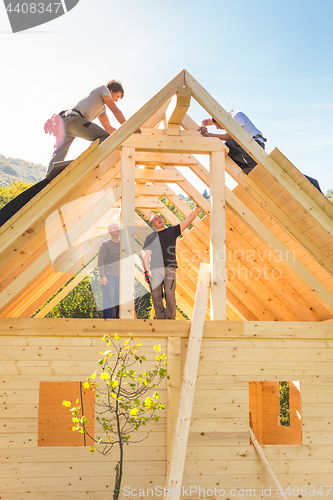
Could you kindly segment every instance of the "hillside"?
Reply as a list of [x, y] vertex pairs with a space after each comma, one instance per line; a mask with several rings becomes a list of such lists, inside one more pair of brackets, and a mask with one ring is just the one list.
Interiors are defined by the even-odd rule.
[[20, 181], [26, 182], [27, 184], [34, 183], [41, 180], [45, 177], [46, 167], [39, 164], [35, 164], [24, 160], [8, 157], [3, 156], [5, 155], [0, 154], [0, 186], [5, 186], [3, 187], [11, 186], [13, 182]]

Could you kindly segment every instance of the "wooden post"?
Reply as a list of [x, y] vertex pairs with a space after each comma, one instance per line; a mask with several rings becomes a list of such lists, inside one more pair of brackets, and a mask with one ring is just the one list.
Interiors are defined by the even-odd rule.
[[121, 155], [121, 192], [122, 222], [120, 268], [120, 319], [134, 319], [134, 276], [135, 266], [134, 262], [135, 256], [134, 250], [135, 240], [135, 150], [132, 148], [123, 148]]
[[[180, 400], [173, 439], [166, 482], [166, 491], [165, 500], [179, 500], [180, 496], [179, 492], [182, 482], [189, 431], [198, 367], [208, 296], [210, 280], [210, 272], [209, 265], [201, 263], [200, 268], [196, 295], [186, 357], [183, 376], [180, 396]], [[172, 490], [172, 494], [167, 493]]]
[[210, 200], [211, 206], [210, 229], [210, 247], [211, 283], [211, 320], [226, 320], [226, 315], [226, 233], [225, 229], [226, 225], [225, 206], [225, 195], [226, 191], [225, 182], [225, 156], [224, 152], [212, 152], [210, 155]]
[[168, 373], [170, 377], [167, 381], [167, 458], [169, 461], [172, 445], [173, 437], [179, 404], [181, 385], [181, 337], [168, 337], [167, 342]]

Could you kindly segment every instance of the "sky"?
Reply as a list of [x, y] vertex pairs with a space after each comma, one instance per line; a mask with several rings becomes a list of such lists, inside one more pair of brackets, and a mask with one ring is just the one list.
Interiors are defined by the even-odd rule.
[[[44, 134], [44, 122], [54, 114], [70, 107], [93, 88], [114, 78], [121, 81], [126, 95], [118, 104], [127, 119], [184, 68], [227, 110], [241, 110], [249, 117], [268, 140], [266, 147], [267, 153], [276, 147], [302, 172], [318, 179], [323, 192], [333, 188], [333, 162], [331, 149], [333, 145], [333, 66], [332, 62], [333, 32], [331, 25], [333, 14], [333, 0], [210, 0], [206, 2], [195, 0], [117, 0], [80, 0], [76, 7], [54, 21], [20, 33], [12, 33], [3, 2], [0, 6], [1, 89], [0, 154], [47, 166], [52, 154], [54, 138]], [[87, 146], [86, 142], [76, 138], [67, 159], [76, 158]], [[189, 115], [198, 122], [208, 115], [200, 106], [191, 104]], [[112, 114], [108, 112], [112, 126], [119, 126]]]

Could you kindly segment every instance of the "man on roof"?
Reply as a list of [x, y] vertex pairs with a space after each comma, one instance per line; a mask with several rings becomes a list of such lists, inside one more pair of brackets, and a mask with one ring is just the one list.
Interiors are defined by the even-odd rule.
[[[73, 141], [77, 137], [92, 141], [99, 139], [101, 144], [106, 139], [116, 130], [110, 123], [106, 111], [106, 106], [110, 109], [117, 121], [122, 124], [126, 121], [124, 116], [116, 104], [118, 100], [123, 98], [124, 94], [124, 90], [122, 84], [115, 80], [110, 80], [107, 84], [94, 88], [91, 92], [76, 103], [73, 108], [62, 112], [54, 117], [45, 124], [44, 129], [46, 133], [53, 133], [56, 137], [53, 155], [48, 167], [47, 174], [51, 171], [55, 162], [60, 162], [64, 160]], [[97, 117], [102, 127], [92, 122]]]
[[[143, 245], [144, 255], [143, 262], [146, 282], [150, 285], [152, 292], [152, 297], [155, 314], [157, 319], [175, 319], [176, 315], [176, 300], [175, 298], [177, 262], [176, 257], [176, 242], [178, 237], [198, 215], [199, 208], [197, 205], [185, 220], [174, 226], [166, 227], [164, 220], [160, 214], [156, 213], [150, 219], [155, 231], [147, 236]], [[163, 295], [165, 295], [165, 307], [163, 301]], [[148, 274], [150, 269], [151, 275]]]
[[[251, 157], [228, 133], [218, 134], [209, 133], [206, 126], [215, 125], [217, 129], [224, 129], [214, 118], [209, 118], [201, 121], [199, 132], [206, 137], [216, 137], [224, 141], [229, 150], [228, 156], [247, 174], [258, 164]], [[264, 150], [265, 148], [265, 143], [267, 140], [243, 112], [230, 110], [229, 114]]]

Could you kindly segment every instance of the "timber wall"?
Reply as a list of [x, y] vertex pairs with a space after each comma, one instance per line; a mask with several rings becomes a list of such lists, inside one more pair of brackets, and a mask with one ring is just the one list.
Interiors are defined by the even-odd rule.
[[[267, 445], [262, 447], [283, 488], [314, 498], [333, 497], [333, 488], [327, 496], [328, 489], [333, 477], [332, 446], [333, 444], [333, 324], [206, 321], [193, 408], [183, 484], [188, 489], [191, 486], [206, 490], [206, 495], [218, 498], [242, 498], [246, 489], [254, 489], [251, 496], [261, 497], [262, 489], [272, 487], [270, 498], [277, 498], [270, 478], [249, 439], [249, 382], [296, 380], [301, 382], [302, 445]], [[123, 335], [130, 331], [141, 341], [149, 359], [152, 346], [160, 343], [164, 352], [169, 352], [169, 373], [171, 378], [160, 390], [162, 402], [167, 402], [167, 410], [147, 440], [125, 447], [125, 476], [122, 484], [133, 490], [145, 489], [145, 495], [122, 495], [122, 498], [159, 498], [146, 490], [164, 486], [171, 443], [168, 423], [173, 421], [177, 412], [175, 403], [179, 389], [180, 368], [184, 363], [190, 323], [185, 321], [0, 319], [0, 500], [112, 499], [115, 453], [106, 458], [96, 453], [91, 455], [85, 447], [38, 446], [40, 382], [81, 382], [96, 369], [104, 333], [117, 332]], [[207, 489], [225, 489], [225, 496], [207, 495]], [[230, 488], [242, 492], [230, 495]], [[192, 499], [200, 496], [192, 490]]]

